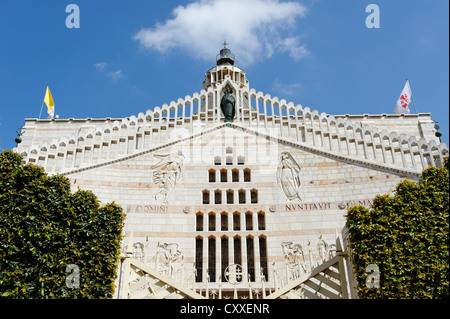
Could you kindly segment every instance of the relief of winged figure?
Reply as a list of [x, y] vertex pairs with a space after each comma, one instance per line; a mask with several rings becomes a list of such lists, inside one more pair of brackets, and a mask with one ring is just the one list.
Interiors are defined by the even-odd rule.
[[182, 169], [184, 165], [184, 156], [180, 150], [175, 156], [172, 154], [167, 154], [163, 155], [159, 154], [154, 154], [154, 158], [155, 157], [161, 160], [156, 164], [151, 167], [154, 171], [153, 172], [153, 181], [159, 188], [153, 195], [154, 199], [157, 200], [157, 196], [161, 193], [164, 197], [163, 200], [164, 204], [168, 204], [168, 195], [171, 193], [180, 177]]

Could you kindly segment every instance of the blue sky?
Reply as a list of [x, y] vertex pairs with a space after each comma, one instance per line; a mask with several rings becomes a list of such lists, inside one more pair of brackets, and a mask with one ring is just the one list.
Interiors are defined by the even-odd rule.
[[[83, 118], [126, 117], [200, 91], [205, 72], [212, 66], [225, 38], [237, 59], [236, 64], [246, 72], [252, 88], [329, 114], [370, 114], [391, 113], [408, 77], [418, 112], [429, 112], [440, 125], [444, 142], [449, 143], [449, 2], [445, 0], [303, 0], [195, 0], [190, 1], [156, 0], [79, 0], [63, 1], [1, 0], [0, 8], [0, 149], [12, 149], [15, 145], [16, 130], [24, 124], [24, 118], [38, 118], [47, 83], [53, 95], [56, 112], [61, 118]], [[66, 28], [66, 5], [77, 4], [80, 10], [80, 29]], [[366, 28], [366, 6], [374, 3], [380, 8], [380, 28]], [[44, 106], [43, 118], [47, 116]]]

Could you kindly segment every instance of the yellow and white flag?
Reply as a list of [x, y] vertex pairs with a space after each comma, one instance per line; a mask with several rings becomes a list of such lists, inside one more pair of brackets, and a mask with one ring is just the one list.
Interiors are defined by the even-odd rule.
[[45, 97], [44, 96], [44, 101], [47, 106], [47, 111], [49, 115], [52, 118], [54, 118], [54, 103], [53, 98], [50, 91], [48, 85], [47, 87]]

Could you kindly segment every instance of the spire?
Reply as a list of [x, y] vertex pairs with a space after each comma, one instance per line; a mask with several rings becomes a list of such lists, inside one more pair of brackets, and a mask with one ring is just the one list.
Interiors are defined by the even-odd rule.
[[228, 43], [227, 44], [226, 39], [223, 44], [225, 46], [224, 47], [220, 52], [220, 54], [216, 57], [217, 63], [217, 65], [223, 65], [227, 64], [234, 65], [234, 61], [235, 57], [227, 47]]

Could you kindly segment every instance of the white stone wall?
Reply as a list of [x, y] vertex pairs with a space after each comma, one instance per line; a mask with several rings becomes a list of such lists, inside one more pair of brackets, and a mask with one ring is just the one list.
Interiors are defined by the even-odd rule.
[[[114, 201], [122, 206], [127, 215], [125, 229], [126, 237], [133, 232], [135, 240], [144, 243], [148, 237], [151, 256], [155, 254], [157, 243], [177, 243], [185, 256], [184, 261], [189, 272], [195, 260], [195, 239], [199, 236], [204, 238], [203, 269], [207, 269], [208, 259], [207, 241], [211, 236], [216, 238], [216, 268], [218, 274], [220, 267], [220, 238], [226, 236], [231, 239], [238, 235], [242, 238], [265, 236], [267, 240], [267, 250], [269, 269], [274, 261], [283, 277], [284, 257], [281, 247], [282, 242], [291, 241], [302, 245], [307, 259], [309, 255], [306, 243], [311, 242], [313, 257], [317, 262], [319, 256], [316, 247], [320, 234], [328, 244], [334, 243], [336, 230], [340, 232], [345, 225], [346, 206], [354, 203], [368, 206], [376, 195], [391, 192], [397, 183], [407, 177], [401, 173], [368, 165], [355, 164], [336, 158], [332, 158], [268, 140], [263, 137], [230, 128], [224, 128], [221, 133], [201, 135], [193, 140], [180, 143], [129, 159], [91, 169], [82, 170], [68, 175], [75, 191], [77, 187], [93, 191], [103, 203]], [[156, 201], [152, 195], [159, 189], [152, 179], [153, 167], [160, 160], [154, 154], [175, 154], [180, 151], [186, 156], [181, 176], [174, 189], [168, 197], [169, 205], [163, 204], [161, 196]], [[290, 152], [301, 168], [301, 201], [287, 201], [277, 182], [276, 176], [280, 154], [284, 151]], [[245, 190], [256, 189], [258, 193], [258, 204], [248, 204], [216, 205], [212, 203], [203, 206], [201, 192], [205, 190]], [[251, 169], [251, 182], [240, 182], [221, 183], [216, 174], [216, 183], [209, 182], [209, 170], [237, 169], [241, 172], [245, 168]], [[232, 229], [232, 213], [239, 212], [241, 221], [241, 231], [220, 231], [220, 215], [223, 211], [228, 214], [228, 228]], [[221, 156], [225, 159], [228, 154], [234, 157], [245, 156], [245, 164], [239, 165], [234, 160], [232, 165], [214, 165], [214, 157]], [[257, 212], [265, 212], [265, 230], [257, 230]], [[208, 231], [208, 213], [216, 213], [216, 231]], [[253, 230], [245, 230], [245, 212], [253, 213]], [[196, 213], [203, 213], [204, 231], [196, 231]], [[258, 245], [255, 244], [256, 282], [260, 279]], [[245, 249], [242, 249], [244, 269], [246, 266]], [[408, 178], [417, 179], [419, 174], [410, 174]], [[233, 262], [232, 251], [230, 247], [229, 260]], [[225, 152], [231, 146], [232, 154]], [[274, 276], [269, 272], [269, 280]]]
[[[346, 207], [352, 204], [370, 205], [375, 195], [390, 193], [397, 183], [406, 178], [417, 180], [422, 170], [431, 165], [439, 166], [448, 154], [447, 146], [438, 142], [430, 114], [398, 115], [346, 115], [334, 116], [287, 102], [234, 82], [229, 76], [202, 91], [138, 115], [120, 119], [26, 120], [23, 142], [16, 150], [24, 156], [24, 162], [40, 165], [51, 174], [59, 173], [69, 178], [74, 189], [92, 190], [103, 203], [114, 201], [123, 207], [126, 217], [124, 246], [132, 232], [137, 242], [149, 242], [149, 262], [155, 262], [154, 257], [158, 243], [177, 243], [184, 256], [187, 272], [192, 274], [195, 257], [195, 238], [203, 238], [203, 272], [208, 268], [208, 238], [216, 239], [216, 274], [220, 274], [221, 264], [220, 238], [229, 237], [229, 262], [233, 264], [233, 239], [237, 236], [242, 239], [242, 265], [247, 268], [245, 238], [254, 238], [256, 282], [260, 282], [259, 237], [266, 237], [269, 274], [269, 282], [273, 281], [272, 262], [278, 270], [278, 275], [285, 280], [284, 256], [281, 245], [284, 241], [302, 245], [305, 258], [309, 258], [309, 246], [315, 263], [319, 259], [317, 245], [320, 234], [327, 244], [334, 243], [336, 231], [340, 232], [345, 224]], [[297, 199], [289, 200], [281, 188], [277, 175], [283, 152], [288, 152], [298, 166], [300, 185]], [[221, 95], [225, 87], [231, 87], [236, 97], [237, 116], [234, 123], [224, 124], [219, 107]], [[222, 212], [227, 214], [229, 231], [222, 231], [220, 225]], [[215, 230], [208, 230], [208, 216], [212, 213], [217, 217]], [[203, 214], [204, 230], [196, 231], [196, 214]], [[233, 214], [239, 214], [241, 230], [232, 230]], [[252, 214], [253, 229], [245, 230], [246, 213]], [[265, 215], [265, 230], [258, 229], [258, 212]], [[239, 182], [232, 182], [233, 169], [238, 171]], [[209, 191], [209, 203], [203, 203], [203, 191]], [[232, 192], [233, 204], [227, 204], [227, 191]], [[216, 182], [209, 182], [210, 170], [214, 170]], [[228, 177], [226, 182], [221, 182], [221, 170]], [[256, 190], [258, 203], [250, 202]], [[239, 204], [240, 192], [244, 196], [245, 204]], [[222, 203], [215, 205], [216, 191]], [[158, 163], [170, 157], [167, 166]], [[250, 173], [250, 181], [244, 181], [248, 169]], [[202, 104], [210, 107], [196, 112]], [[165, 185], [160, 181], [169, 175]], [[220, 165], [216, 165], [215, 158], [221, 159]], [[233, 160], [227, 165], [228, 156]]]

